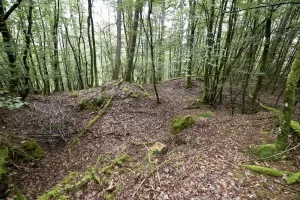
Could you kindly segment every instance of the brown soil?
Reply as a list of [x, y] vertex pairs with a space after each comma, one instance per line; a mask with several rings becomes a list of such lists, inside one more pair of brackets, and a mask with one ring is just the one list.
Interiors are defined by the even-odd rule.
[[[32, 96], [28, 97], [29, 107], [6, 113], [5, 122], [1, 128], [1, 132], [18, 136], [34, 138], [47, 150], [44, 160], [27, 163], [16, 163], [12, 165], [9, 178], [30, 199], [36, 199], [46, 191], [50, 189], [72, 171], [84, 172], [88, 167], [95, 165], [99, 155], [105, 164], [118, 155], [128, 153], [134, 160], [122, 168], [117, 168], [105, 182], [101, 185], [91, 182], [83, 188], [71, 194], [73, 199], [103, 199], [108, 192], [107, 187], [115, 186], [119, 188], [116, 199], [195, 199], [285, 199], [290, 200], [299, 198], [299, 193], [277, 183], [285, 184], [284, 179], [277, 179], [252, 173], [242, 167], [242, 162], [251, 159], [242, 152], [250, 145], [274, 141], [276, 134], [260, 134], [267, 131], [275, 133], [277, 129], [277, 125], [271, 113], [261, 111], [257, 114], [249, 115], [236, 114], [232, 117], [230, 106], [223, 106], [202, 106], [198, 109], [188, 109], [188, 99], [197, 99], [201, 93], [201, 82], [194, 80], [192, 89], [184, 89], [185, 80], [175, 79], [158, 86], [161, 104], [157, 105], [151, 85], [144, 88], [150, 95], [149, 98], [141, 88], [123, 82], [119, 89], [112, 83], [88, 90], [80, 91], [78, 97], [72, 97], [71, 92], [57, 93], [51, 96]], [[116, 96], [104, 116], [98, 120], [76, 146], [67, 151], [66, 147], [79, 132], [97, 115], [97, 111], [90, 110], [80, 111], [75, 107], [84, 98], [92, 99], [98, 98], [103, 91], [109, 94], [116, 92]], [[168, 152], [154, 160], [154, 165], [158, 166], [162, 163], [167, 163], [150, 176], [149, 164], [146, 158], [148, 148], [157, 141], [167, 144]], [[178, 139], [171, 135], [170, 122], [175, 116], [191, 114], [196, 120], [195, 125], [181, 132]], [[289, 160], [278, 162], [255, 162], [262, 165], [275, 167], [284, 170], [297, 171], [297, 162]], [[215, 115], [211, 118], [203, 118], [198, 115], [210, 111]], [[137, 93], [138, 97], [131, 95], [131, 90]], [[300, 189], [299, 185], [291, 186]]]

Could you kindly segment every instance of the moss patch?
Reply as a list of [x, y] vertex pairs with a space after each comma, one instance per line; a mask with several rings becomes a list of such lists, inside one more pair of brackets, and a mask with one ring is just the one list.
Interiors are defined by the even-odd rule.
[[74, 91], [73, 89], [71, 96], [74, 97], [74, 98], [79, 96], [79, 95], [78, 91]]
[[276, 177], [281, 177], [285, 174], [284, 173], [277, 169], [264, 167], [253, 165], [244, 165], [244, 167], [252, 171], [266, 175]]
[[205, 118], [211, 118], [215, 115], [212, 114], [214, 113], [208, 112], [204, 113], [200, 113], [199, 116]]
[[[250, 153], [251, 153], [256, 156], [260, 158], [266, 158], [272, 156], [281, 152], [277, 147], [276, 144], [264, 144], [256, 146], [255, 146], [249, 149]], [[282, 155], [279, 155], [273, 158], [274, 159], [281, 159], [282, 157]]]
[[286, 179], [287, 184], [293, 184], [299, 182], [300, 182], [300, 172], [296, 173], [288, 173], [288, 175]]
[[293, 131], [297, 133], [298, 134], [300, 134], [300, 125], [298, 121], [291, 120], [290, 125]]
[[101, 96], [101, 97], [95, 100], [95, 105], [99, 107], [103, 105], [103, 103], [106, 103], [104, 102], [108, 99], [107, 98], [106, 96]]
[[36, 159], [40, 159], [44, 157], [45, 154], [42, 148], [38, 145], [36, 141], [32, 140], [29, 140], [21, 142], [21, 147], [23, 151], [24, 151], [26, 155], [24, 155], [24, 160]]
[[179, 117], [174, 118], [172, 122], [171, 121], [172, 133], [175, 134], [176, 134], [189, 127], [195, 123], [195, 120], [189, 115], [185, 116]]
[[6, 166], [6, 160], [8, 156], [8, 147], [6, 146], [0, 146], [0, 180], [2, 180], [7, 172], [6, 169], [5, 164]]

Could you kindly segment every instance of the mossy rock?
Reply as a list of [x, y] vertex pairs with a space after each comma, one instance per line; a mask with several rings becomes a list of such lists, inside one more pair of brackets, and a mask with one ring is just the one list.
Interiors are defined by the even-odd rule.
[[149, 153], [150, 154], [152, 155], [150, 156], [162, 155], [166, 153], [167, 151], [167, 146], [164, 144], [160, 142], [156, 142], [151, 148], [150, 146]]
[[95, 105], [99, 107], [103, 105], [107, 99], [107, 97], [105, 96], [101, 96], [101, 97], [95, 100]]
[[74, 97], [74, 98], [79, 96], [79, 95], [78, 91], [74, 91], [73, 89], [71, 96]]
[[5, 176], [7, 172], [6, 169], [6, 160], [8, 156], [8, 147], [6, 146], [0, 146], [0, 180], [2, 180]]
[[292, 184], [300, 182], [300, 172], [296, 173], [288, 173], [288, 175], [286, 179], [287, 184]]
[[283, 172], [277, 169], [264, 167], [260, 166], [252, 165], [244, 165], [244, 167], [252, 171], [262, 174], [275, 177], [281, 177], [285, 174]]
[[187, 116], [177, 117], [173, 119], [171, 123], [172, 131], [173, 134], [176, 134], [187, 128], [191, 126], [195, 123], [195, 120], [191, 117], [193, 116], [188, 115]]
[[[279, 153], [281, 153], [281, 151], [277, 148], [276, 144], [263, 144], [261, 145], [260, 145], [252, 147], [249, 149], [252, 154], [260, 158], [266, 158], [275, 155]], [[273, 159], [277, 160], [282, 159], [283, 155], [279, 155], [273, 158]]]
[[40, 159], [44, 157], [45, 153], [42, 148], [38, 145], [36, 141], [32, 140], [21, 141], [21, 148], [25, 153], [27, 155], [24, 155], [24, 160], [36, 159]]

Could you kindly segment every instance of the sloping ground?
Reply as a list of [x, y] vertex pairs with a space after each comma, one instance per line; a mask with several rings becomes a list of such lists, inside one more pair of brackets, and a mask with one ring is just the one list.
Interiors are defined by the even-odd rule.
[[[116, 90], [116, 84], [112, 83], [93, 89], [79, 92], [79, 97], [72, 97], [71, 93], [58, 93], [49, 97], [33, 96], [29, 99], [30, 107], [9, 113], [6, 120], [6, 127], [0, 131], [8, 133], [33, 137], [40, 141], [47, 150], [46, 156], [42, 161], [25, 164], [13, 169], [10, 178], [29, 199], [35, 199], [64, 179], [72, 171], [83, 173], [91, 166], [103, 167], [118, 155], [129, 154], [133, 160], [116, 168], [107, 176], [99, 175], [100, 184], [92, 181], [83, 187], [68, 193], [74, 199], [108, 199], [115, 195], [117, 199], [234, 199], [297, 199], [297, 193], [275, 182], [273, 178], [265, 177], [250, 172], [241, 167], [242, 162], [250, 159], [242, 153], [249, 145], [253, 145], [274, 140], [274, 134], [261, 134], [261, 132], [276, 132], [276, 122], [269, 113], [263, 112], [253, 115], [242, 115], [230, 116], [230, 111], [225, 107], [212, 108], [204, 106], [198, 109], [186, 109], [188, 100], [192, 98], [197, 99], [201, 93], [201, 83], [194, 80], [192, 89], [184, 89], [184, 80], [170, 80], [157, 88], [162, 104], [156, 105], [155, 96], [150, 85], [144, 89], [123, 82]], [[67, 145], [99, 112], [90, 110], [79, 111], [75, 108], [82, 99], [91, 99], [100, 97], [104, 92], [108, 95], [117, 94], [106, 112], [79, 141], [72, 149], [66, 150]], [[175, 116], [187, 114], [192, 115], [196, 121], [195, 125], [180, 133], [179, 138], [174, 138], [171, 133], [170, 122]], [[147, 159], [147, 153], [149, 149], [157, 140], [167, 145], [167, 153], [153, 159], [151, 164]], [[283, 169], [288, 165], [290, 171], [297, 171], [296, 166], [287, 161], [268, 164]], [[200, 117], [200, 113], [212, 112], [214, 116], [209, 118]], [[277, 180], [284, 184], [283, 180]], [[154, 168], [149, 167], [152, 163]], [[146, 91], [150, 94], [149, 98]]]

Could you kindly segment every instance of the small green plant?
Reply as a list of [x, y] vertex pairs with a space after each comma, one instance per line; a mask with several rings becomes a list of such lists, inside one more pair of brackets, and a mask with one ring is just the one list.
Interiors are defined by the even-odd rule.
[[99, 107], [103, 105], [103, 104], [106, 100], [107, 98], [104, 96], [99, 97], [101, 98], [96, 99], [95, 104], [95, 105]]
[[[253, 146], [255, 147], [250, 147], [248, 150], [249, 153], [254, 155], [260, 158], [265, 158], [276, 155], [277, 154], [281, 152], [277, 147], [276, 144], [260, 144], [262, 145]], [[274, 157], [271, 159], [277, 160], [282, 158], [283, 156], [284, 155], [279, 155]]]
[[10, 96], [8, 91], [6, 90], [0, 90], [0, 108], [4, 108], [9, 109], [11, 110], [20, 108], [28, 104], [27, 102], [23, 101], [21, 97], [14, 97]]

